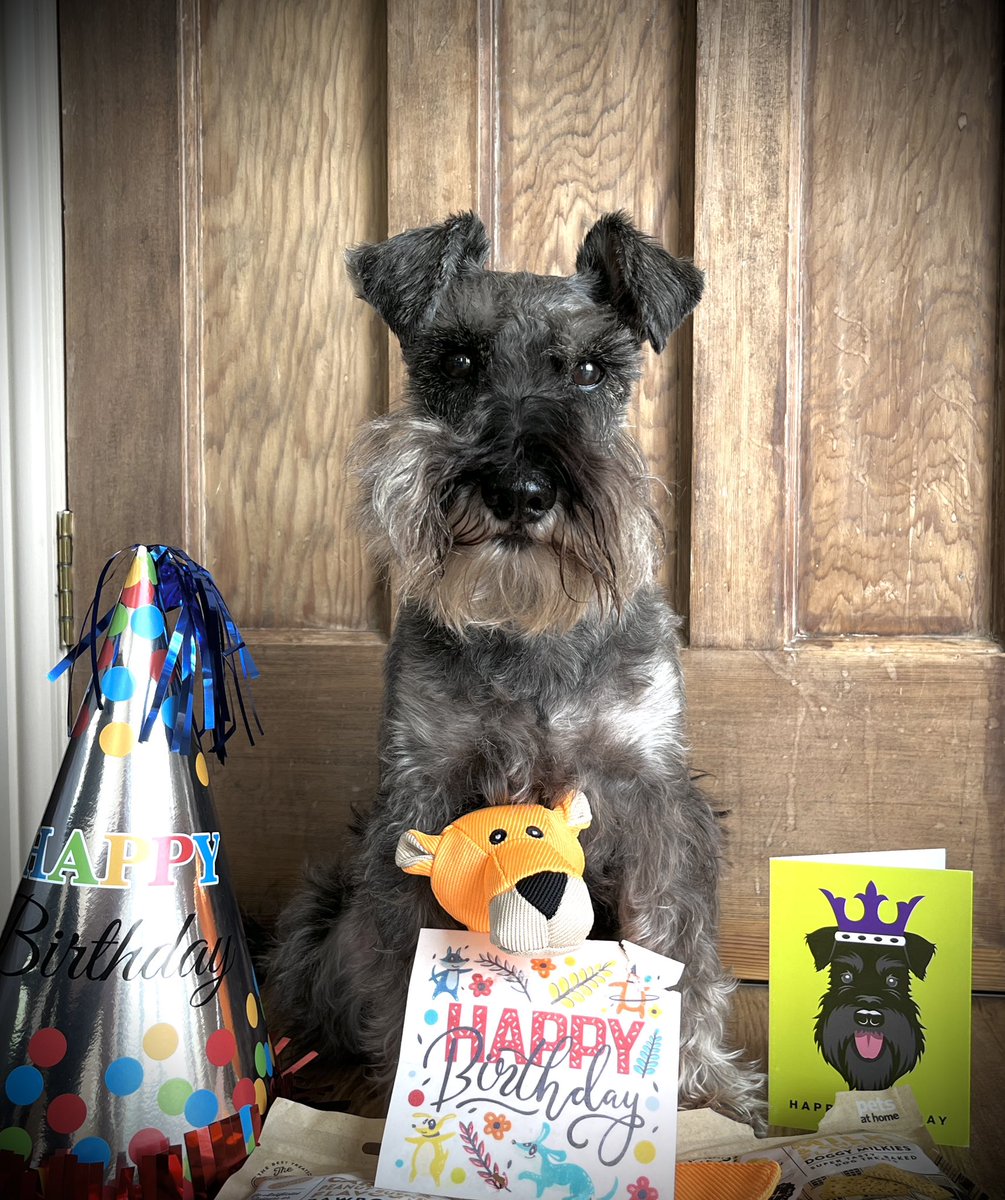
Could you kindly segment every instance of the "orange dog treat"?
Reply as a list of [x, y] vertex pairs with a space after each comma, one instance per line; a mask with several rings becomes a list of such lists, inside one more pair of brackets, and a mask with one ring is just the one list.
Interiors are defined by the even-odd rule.
[[676, 1165], [675, 1200], [768, 1200], [781, 1178], [781, 1166], [773, 1160], [757, 1160], [743, 1163], [723, 1162], [681, 1162]]

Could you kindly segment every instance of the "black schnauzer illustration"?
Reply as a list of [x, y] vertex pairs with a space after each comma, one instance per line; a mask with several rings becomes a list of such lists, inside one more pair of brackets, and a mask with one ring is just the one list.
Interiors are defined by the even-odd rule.
[[684, 961], [680, 1095], [685, 1104], [711, 1103], [749, 1120], [759, 1112], [761, 1078], [725, 1046], [724, 1028], [732, 982], [723, 975], [716, 948], [720, 828], [687, 765], [677, 618], [655, 583], [663, 539], [644, 457], [627, 419], [645, 341], [658, 353], [702, 297], [703, 275], [690, 261], [675, 258], [619, 214], [604, 215], [587, 233], [568, 278], [486, 270], [489, 245], [481, 220], [469, 212], [347, 253], [348, 270], [358, 294], [376, 310], [399, 340], [409, 376], [405, 404], [365, 425], [354, 450], [363, 522], [378, 561], [392, 570], [403, 599], [387, 656], [378, 795], [369, 813], [360, 813], [341, 865], [320, 871], [281, 920], [270, 979], [279, 1010], [304, 1034], [305, 1045], [364, 1056], [386, 1083], [394, 1076], [409, 969], [421, 926], [453, 927], [424, 881], [396, 868], [395, 847], [408, 828], [437, 830], [474, 808], [497, 803], [553, 803], [573, 788], [587, 795], [594, 821], [583, 839], [598, 935], [624, 938]]
[[922, 897], [898, 904], [898, 920], [888, 924], [879, 921], [879, 904], [886, 899], [870, 881], [865, 893], [859, 893], [867, 914], [860, 922], [850, 922], [844, 914], [844, 901], [825, 890], [840, 924], [817, 929], [806, 937], [817, 971], [830, 967], [829, 987], [822, 997], [815, 1023], [815, 1040], [820, 1053], [853, 1090], [882, 1090], [915, 1068], [925, 1050], [925, 1036], [918, 1005], [911, 996], [910, 975], [923, 979], [937, 947], [923, 937], [906, 930], [907, 917]]

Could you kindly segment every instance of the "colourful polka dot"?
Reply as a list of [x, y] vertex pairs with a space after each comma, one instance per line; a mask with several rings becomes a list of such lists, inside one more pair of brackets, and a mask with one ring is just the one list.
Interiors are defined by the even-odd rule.
[[234, 1088], [233, 1097], [233, 1101], [235, 1108], [239, 1110], [245, 1107], [256, 1103], [256, 1094], [254, 1082], [249, 1078], [242, 1078]]
[[150, 1127], [138, 1131], [132, 1138], [128, 1145], [128, 1153], [133, 1162], [138, 1165], [142, 1159], [148, 1156], [164, 1153], [169, 1147], [169, 1141], [160, 1130]]
[[661, 1105], [659, 1098], [656, 1096], [649, 1096], [645, 1101], [645, 1106], [647, 1110], [654, 1112], [660, 1109]]
[[7, 1077], [5, 1081], [5, 1091], [8, 1098], [14, 1105], [24, 1106], [33, 1104], [42, 1093], [44, 1082], [41, 1073], [33, 1066], [24, 1065], [14, 1069]]
[[135, 584], [127, 587], [122, 591], [121, 602], [130, 609], [137, 609], [151, 604], [154, 599], [154, 587], [148, 580], [141, 580]]
[[166, 657], [168, 652], [166, 648], [152, 651], [150, 657], [150, 666], [149, 666], [151, 678], [157, 682], [160, 678]]
[[265, 1114], [268, 1104], [268, 1092], [265, 1084], [262, 1079], [258, 1079], [255, 1083], [256, 1102], [258, 1106], [260, 1113]]
[[143, 1050], [150, 1058], [160, 1061], [167, 1059], [174, 1053], [178, 1046], [179, 1040], [177, 1032], [172, 1024], [164, 1023], [152, 1025], [145, 1033], [143, 1040]]
[[257, 1003], [253, 993], [248, 993], [246, 1004], [246, 1011], [249, 1024], [253, 1027], [257, 1027], [259, 1020], [259, 1013]]
[[434, 1025], [439, 1021], [439, 1014], [436, 1009], [428, 1009], [424, 1015], [424, 1020], [428, 1027]]
[[274, 1070], [274, 1062], [271, 1042], [266, 1042], [265, 1045], [266, 1072], [267, 1076], [272, 1077]]
[[644, 1165], [652, 1163], [656, 1156], [656, 1146], [650, 1141], [644, 1140], [637, 1143], [634, 1149], [634, 1155], [638, 1162]]
[[118, 666], [108, 669], [101, 678], [101, 687], [104, 694], [110, 701], [126, 701], [132, 697], [136, 688], [136, 681], [131, 671], [126, 666]]
[[71, 737], [75, 739], [80, 737], [89, 726], [91, 713], [89, 701], [85, 701], [80, 708], [74, 725], [72, 730]]
[[32, 1153], [32, 1139], [25, 1129], [9, 1127], [0, 1131], [0, 1150], [7, 1150], [22, 1157], [23, 1159], [28, 1160]]
[[205, 787], [209, 787], [209, 773], [206, 759], [202, 752], [198, 752], [195, 759], [195, 768], [197, 776], [201, 784]]
[[184, 1107], [185, 1118], [193, 1128], [200, 1128], [210, 1124], [217, 1119], [219, 1108], [219, 1103], [215, 1094], [207, 1089], [200, 1089], [191, 1093]]
[[134, 557], [126, 577], [124, 587], [127, 588], [134, 586], [146, 577], [146, 554], [137, 554]]
[[107, 1168], [111, 1158], [111, 1149], [108, 1142], [99, 1137], [88, 1137], [75, 1144], [72, 1149], [73, 1154], [77, 1157], [78, 1161], [85, 1164], [99, 1163]]
[[423, 1091], [419, 1089], [415, 1089], [410, 1091], [407, 1098], [409, 1107], [417, 1108], [425, 1104], [425, 1096]]
[[157, 1095], [158, 1106], [166, 1114], [172, 1116], [179, 1116], [186, 1109], [186, 1105], [194, 1090], [191, 1084], [186, 1080], [178, 1078], [166, 1081], [159, 1089]]
[[143, 1082], [144, 1070], [142, 1065], [137, 1059], [130, 1057], [122, 1057], [109, 1064], [104, 1077], [107, 1088], [115, 1095], [124, 1096], [132, 1094], [137, 1091]]
[[124, 722], [109, 722], [101, 731], [99, 735], [99, 744], [104, 753], [110, 757], [122, 758], [128, 756], [134, 748], [136, 737], [130, 725]]
[[60, 1062], [66, 1054], [67, 1044], [65, 1036], [57, 1029], [53, 1027], [46, 1027], [36, 1032], [28, 1043], [28, 1056], [35, 1065], [43, 1069], [54, 1066]]
[[161, 708], [161, 718], [163, 722], [168, 729], [173, 729], [176, 718], [177, 710], [177, 701], [175, 696], [167, 696], [163, 702]]
[[108, 636], [104, 642], [98, 660], [98, 668], [99, 674], [104, 671], [114, 663], [118, 643], [116, 637]]
[[466, 1178], [467, 1174], [463, 1168], [459, 1167], [454, 1167], [451, 1172], [451, 1181], [456, 1185], [462, 1184]]
[[212, 1034], [207, 1040], [206, 1047], [207, 1059], [215, 1066], [222, 1067], [227, 1065], [231, 1060], [236, 1052], [236, 1040], [232, 1032], [226, 1029], [221, 1029]]
[[129, 623], [129, 612], [124, 605], [120, 603], [116, 608], [108, 629], [108, 637], [113, 638], [124, 632]]
[[76, 1132], [85, 1122], [87, 1115], [87, 1106], [81, 1097], [70, 1093], [66, 1093], [54, 1098], [50, 1103], [47, 1110], [47, 1120], [49, 1125], [56, 1133], [69, 1134]]
[[134, 634], [138, 637], [152, 640], [162, 635], [165, 630], [164, 614], [157, 606], [148, 604], [135, 610], [130, 619], [130, 626]]
[[259, 1076], [264, 1077], [266, 1074], [266, 1067], [265, 1048], [263, 1043], [256, 1043], [254, 1055], [255, 1067]]
[[249, 1147], [253, 1147], [254, 1141], [254, 1123], [252, 1119], [252, 1111], [250, 1107], [243, 1107], [239, 1113], [243, 1133], [246, 1143]]

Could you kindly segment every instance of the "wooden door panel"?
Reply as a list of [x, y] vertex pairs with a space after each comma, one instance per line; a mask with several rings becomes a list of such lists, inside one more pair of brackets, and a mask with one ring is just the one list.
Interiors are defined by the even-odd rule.
[[946, 844], [952, 865], [976, 871], [976, 985], [1005, 987], [1005, 796], [1003, 621], [1002, 191], [1002, 16], [993, 5], [919, 3], [896, 9], [770, 0], [658, 3], [408, 0], [244, 4], [237, 0], [174, 0], [133, 7], [65, 1], [62, 5], [70, 486], [78, 521], [78, 587], [86, 589], [107, 554], [139, 538], [180, 542], [214, 571], [264, 671], [255, 690], [267, 736], [253, 749], [238, 745], [213, 782], [238, 893], [252, 913], [269, 916], [292, 891], [301, 862], [339, 846], [353, 801], [365, 801], [375, 783], [380, 670], [392, 602], [354, 528], [343, 456], [357, 422], [398, 402], [403, 381], [397, 345], [344, 281], [343, 247], [474, 207], [493, 236], [495, 266], [568, 272], [587, 226], [616, 207], [707, 270], [707, 296], [661, 358], [648, 353], [633, 423], [662, 485], [670, 554], [663, 579], [691, 629], [686, 661], [694, 760], [715, 803], [730, 812], [721, 940], [727, 961], [750, 978], [766, 975], [767, 863], [770, 854]]
[[986, 634], [989, 629], [991, 443], [1001, 227], [1001, 38], [994, 5], [911, 5], [902, 16], [873, 5], [849, 21], [843, 4], [814, 4], [809, 7], [803, 111], [801, 318], [803, 372], [799, 411], [800, 430], [797, 625], [805, 634]]
[[1001, 725], [1005, 664], [992, 616], [1001, 604], [1001, 383], [994, 371], [1000, 357], [1002, 14], [995, 6], [915, 4], [900, 8], [766, 1], [743, 5], [702, 1], [698, 6], [698, 92], [696, 146], [696, 260], [708, 269], [711, 285], [695, 318], [695, 409], [691, 645], [686, 662], [694, 758], [731, 831], [721, 929], [725, 959], [747, 977], [766, 977], [767, 865], [770, 855], [946, 845], [950, 866], [975, 872], [975, 985], [1005, 988], [1005, 888], [1002, 881], [1005, 744]]

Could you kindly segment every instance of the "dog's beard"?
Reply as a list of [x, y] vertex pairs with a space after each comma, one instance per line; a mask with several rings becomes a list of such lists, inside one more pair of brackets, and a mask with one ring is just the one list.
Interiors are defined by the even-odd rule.
[[864, 1031], [855, 1024], [854, 1014], [865, 1002], [850, 1004], [829, 1002], [833, 999], [826, 994], [821, 998], [821, 1010], [815, 1025], [815, 1040], [825, 1060], [836, 1069], [852, 1090], [883, 1090], [915, 1067], [924, 1051], [924, 1033], [919, 1021], [917, 1006], [909, 999], [903, 1009], [883, 1007], [884, 1022], [882, 1027], [869, 1031], [869, 1037], [860, 1040]]
[[661, 525], [649, 498], [649, 482], [640, 450], [627, 434], [617, 434], [616, 445], [605, 454], [582, 453], [571, 467], [578, 484], [587, 475], [589, 483], [576, 498], [562, 498], [539, 522], [516, 529], [492, 516], [483, 505], [477, 483], [461, 483], [478, 453], [441, 423], [400, 413], [373, 420], [360, 432], [352, 456], [359, 476], [362, 519], [376, 559], [393, 570], [402, 594], [426, 604], [444, 625], [459, 631], [468, 626], [509, 627], [529, 634], [566, 632], [588, 616], [599, 618], [618, 613], [638, 588], [653, 579], [662, 548]]

